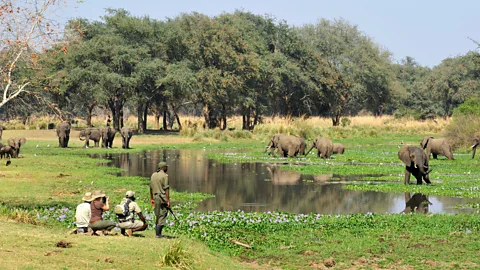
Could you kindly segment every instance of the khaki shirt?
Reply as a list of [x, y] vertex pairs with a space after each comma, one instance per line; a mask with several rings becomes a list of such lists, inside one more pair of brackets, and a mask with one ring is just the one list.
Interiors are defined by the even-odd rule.
[[166, 190], [169, 189], [169, 185], [168, 176], [163, 170], [160, 170], [160, 171], [153, 173], [151, 177], [150, 186], [151, 190], [154, 195], [160, 195], [162, 199], [166, 202], [167, 201], [166, 194]]
[[[136, 202], [131, 200], [129, 204], [129, 211], [130, 215], [127, 217], [125, 217], [125, 219], [130, 220], [134, 218], [134, 213], [141, 213], [141, 209], [140, 208]], [[122, 205], [127, 202], [127, 198], [123, 198], [120, 203]]]

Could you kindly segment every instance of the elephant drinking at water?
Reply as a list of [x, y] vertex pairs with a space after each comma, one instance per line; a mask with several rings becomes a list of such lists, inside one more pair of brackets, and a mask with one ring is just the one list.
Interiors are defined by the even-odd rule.
[[417, 181], [417, 185], [422, 185], [422, 178], [427, 184], [431, 184], [429, 177], [430, 172], [428, 162], [428, 158], [424, 151], [420, 148], [415, 146], [403, 146], [398, 153], [398, 157], [406, 166], [404, 184], [410, 184], [410, 174], [413, 174]]

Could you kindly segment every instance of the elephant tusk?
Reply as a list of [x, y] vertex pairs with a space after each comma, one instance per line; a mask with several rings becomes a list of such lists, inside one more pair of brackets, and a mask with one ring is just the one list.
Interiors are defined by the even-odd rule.
[[472, 149], [477, 147], [478, 144], [475, 144], [471, 146]]

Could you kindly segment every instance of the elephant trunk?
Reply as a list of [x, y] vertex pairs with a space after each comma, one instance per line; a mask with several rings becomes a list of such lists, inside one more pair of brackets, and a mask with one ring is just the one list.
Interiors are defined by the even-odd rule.
[[315, 147], [315, 144], [312, 144], [312, 145], [309, 149], [305, 154], [305, 156], [307, 156], [311, 150]]
[[81, 141], [85, 141], [86, 137], [87, 136], [85, 136], [81, 134], [80, 133], [79, 138]]
[[472, 154], [472, 159], [474, 159], [476, 151], [477, 145], [478, 147], [479, 142], [474, 142], [476, 143], [471, 146], [471, 147], [473, 151]]

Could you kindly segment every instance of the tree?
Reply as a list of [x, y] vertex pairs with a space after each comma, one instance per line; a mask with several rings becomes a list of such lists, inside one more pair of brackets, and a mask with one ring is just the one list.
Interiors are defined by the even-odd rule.
[[[26, 91], [34, 91], [29, 88], [31, 81], [29, 77], [23, 76], [19, 69], [34, 68], [41, 68], [37, 65], [38, 54], [47, 50], [58, 41], [61, 33], [60, 26], [48, 18], [57, 11], [61, 4], [61, 1], [49, 0], [27, 0], [23, 1], [9, 0], [4, 0], [0, 5], [0, 38], [1, 42], [0, 49], [0, 84], [2, 95], [0, 102], [0, 108]], [[60, 48], [66, 53], [64, 45]]]

